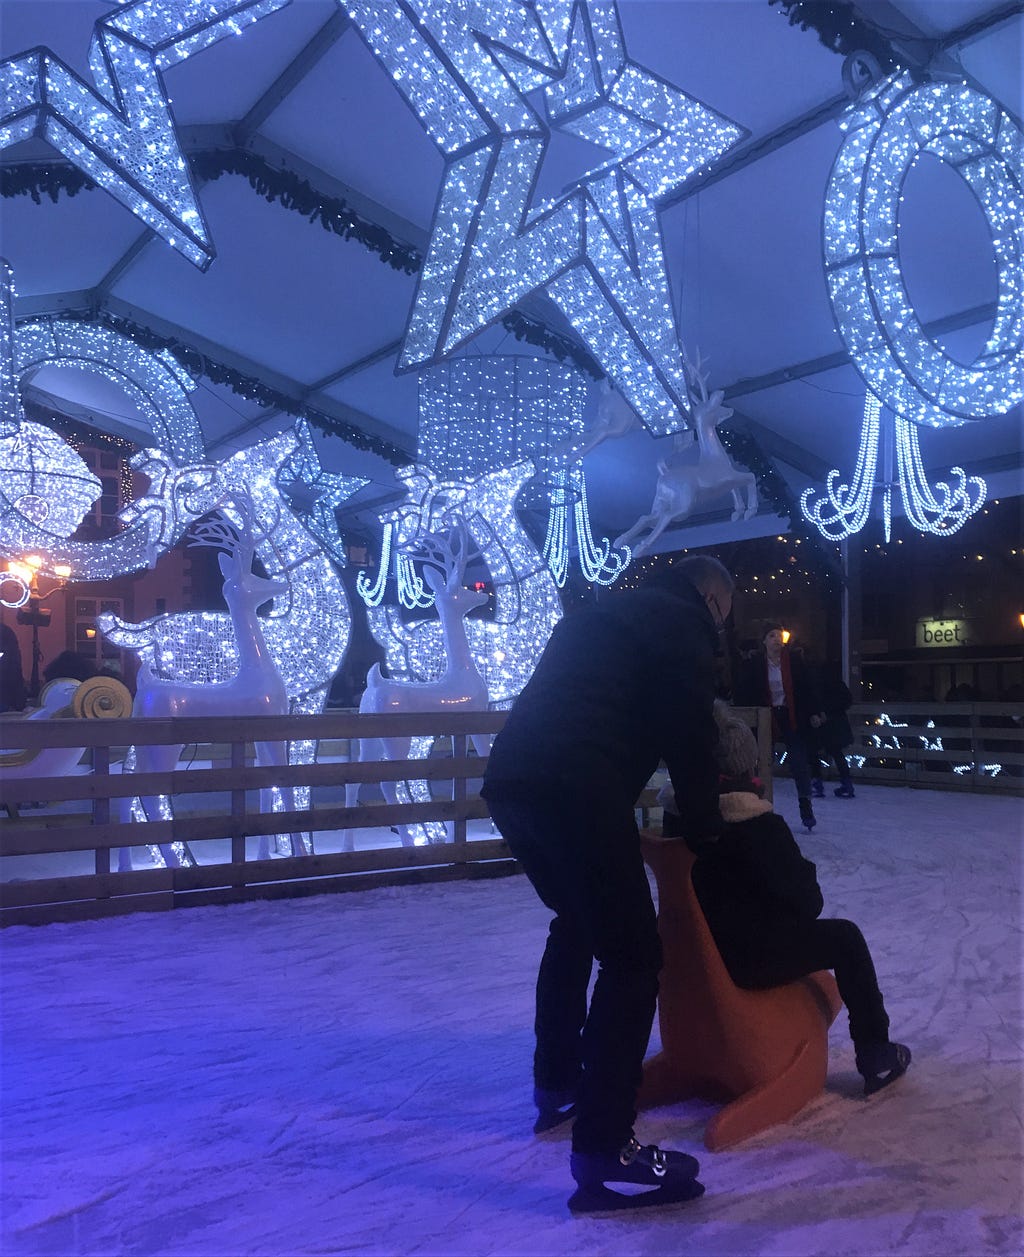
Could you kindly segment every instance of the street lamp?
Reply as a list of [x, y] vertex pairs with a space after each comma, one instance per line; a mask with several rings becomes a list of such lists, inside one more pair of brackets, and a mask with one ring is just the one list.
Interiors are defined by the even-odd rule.
[[51, 611], [42, 605], [42, 600], [65, 586], [71, 574], [71, 568], [63, 563], [53, 567], [54, 584], [43, 590], [40, 583], [40, 571], [44, 561], [39, 554], [30, 554], [21, 562], [9, 561], [5, 572], [0, 573], [0, 601], [3, 605], [16, 610], [18, 623], [32, 628], [32, 665], [28, 689], [30, 698], [37, 701], [40, 689], [40, 677], [39, 670], [42, 654], [39, 642], [39, 628], [50, 626]]

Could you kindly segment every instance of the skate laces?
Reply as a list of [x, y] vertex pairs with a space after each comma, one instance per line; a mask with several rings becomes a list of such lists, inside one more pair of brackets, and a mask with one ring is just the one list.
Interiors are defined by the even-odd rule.
[[621, 1151], [619, 1155], [620, 1164], [627, 1166], [637, 1161], [650, 1168], [655, 1176], [659, 1178], [666, 1176], [667, 1160], [665, 1153], [655, 1145], [641, 1145], [635, 1137], [631, 1137], [629, 1141]]

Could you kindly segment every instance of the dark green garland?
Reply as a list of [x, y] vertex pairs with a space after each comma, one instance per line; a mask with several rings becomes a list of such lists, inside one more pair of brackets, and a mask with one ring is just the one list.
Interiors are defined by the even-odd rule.
[[596, 380], [604, 379], [606, 374], [594, 358], [577, 344], [569, 339], [552, 332], [542, 324], [513, 309], [501, 319], [502, 326], [519, 340], [543, 348], [561, 362], [571, 360], [578, 369]]
[[836, 0], [833, 4], [821, 0], [767, 0], [770, 5], [778, 4], [787, 15], [790, 25], [799, 25], [801, 30], [814, 30], [823, 46], [845, 56], [861, 51], [869, 52], [875, 57], [883, 71], [890, 72], [909, 63], [896, 49], [881, 30], [858, 14], [852, 0]]
[[[278, 170], [261, 157], [244, 150], [199, 150], [188, 157], [195, 177], [207, 183], [228, 174], [245, 177], [255, 192], [270, 202], [276, 201], [339, 236], [357, 241], [395, 269], [411, 275], [420, 272], [424, 259], [418, 250], [395, 239], [386, 229], [360, 216], [342, 199], [325, 195], [292, 172]], [[61, 192], [71, 196], [99, 185], [69, 163], [25, 163], [0, 168], [0, 197], [28, 195], [38, 204], [44, 195], [56, 203]], [[570, 339], [556, 333], [515, 309], [502, 318], [502, 325], [518, 339], [546, 351], [561, 361], [569, 361], [589, 377], [600, 380], [606, 374], [587, 351]]]

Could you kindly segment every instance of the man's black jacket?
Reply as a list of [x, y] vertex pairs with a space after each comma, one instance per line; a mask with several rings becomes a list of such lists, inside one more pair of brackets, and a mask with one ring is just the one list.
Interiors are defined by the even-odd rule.
[[608, 800], [610, 805], [632, 806], [663, 758], [668, 768], [681, 814], [690, 840], [716, 832], [720, 824], [717, 803], [716, 731], [713, 716], [716, 628], [702, 596], [689, 581], [679, 577], [672, 588], [657, 587], [613, 595], [596, 606], [572, 612], [557, 624], [528, 684], [521, 693], [493, 747], [482, 793], [488, 798], [556, 794], [570, 798], [586, 794]]

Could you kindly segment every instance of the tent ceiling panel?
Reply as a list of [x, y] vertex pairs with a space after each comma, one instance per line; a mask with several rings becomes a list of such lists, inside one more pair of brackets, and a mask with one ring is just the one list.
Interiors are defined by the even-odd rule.
[[203, 189], [203, 202], [218, 254], [209, 271], [203, 274], [179, 256], [154, 244], [116, 284], [113, 295], [247, 356], [308, 385], [398, 336], [412, 293], [412, 278], [385, 266], [367, 250], [254, 195], [245, 179], [227, 176]]

